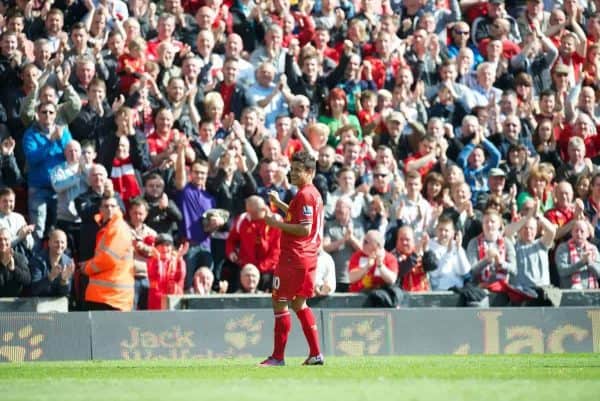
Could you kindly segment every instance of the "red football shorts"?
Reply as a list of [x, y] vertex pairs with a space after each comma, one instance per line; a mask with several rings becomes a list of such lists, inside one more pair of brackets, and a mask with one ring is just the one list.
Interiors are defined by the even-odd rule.
[[278, 265], [274, 272], [272, 294], [272, 298], [277, 301], [291, 301], [298, 296], [309, 299], [313, 296], [316, 277], [316, 266], [308, 270]]

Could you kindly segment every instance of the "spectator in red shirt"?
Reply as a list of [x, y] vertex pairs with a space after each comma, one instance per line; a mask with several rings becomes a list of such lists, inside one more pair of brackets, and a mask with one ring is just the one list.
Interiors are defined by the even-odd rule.
[[234, 293], [239, 287], [239, 276], [241, 267], [247, 264], [253, 264], [260, 270], [261, 276], [259, 287], [262, 290], [270, 289], [273, 273], [279, 260], [280, 250], [279, 240], [282, 233], [279, 229], [267, 226], [265, 222], [265, 202], [260, 196], [252, 195], [246, 201], [246, 211], [237, 217], [233, 223], [227, 240], [225, 253], [227, 258], [221, 278], [226, 278], [229, 283], [229, 290]]
[[348, 266], [350, 283], [349, 292], [356, 292], [377, 289], [386, 286], [390, 286], [395, 283], [398, 275], [398, 265], [395, 257], [384, 249], [384, 237], [376, 230], [369, 230], [364, 237], [362, 248], [354, 253], [351, 257]]
[[579, 218], [583, 218], [584, 208], [583, 202], [578, 198], [574, 203], [573, 196], [574, 196], [573, 187], [567, 181], [560, 181], [555, 187], [553, 191], [554, 207], [546, 212], [545, 216], [549, 221], [557, 226], [556, 236], [555, 238], [558, 243], [568, 236], [575, 222]]
[[406, 225], [398, 229], [395, 248], [392, 252], [393, 256], [397, 260], [399, 273], [398, 281], [401, 287], [404, 291], [413, 292], [429, 291], [431, 288], [425, 268], [427, 271], [437, 268], [433, 263], [424, 263], [423, 252], [428, 248], [429, 238], [425, 233], [418, 244], [416, 244], [414, 231], [411, 227]]
[[509, 60], [521, 51], [520, 47], [509, 39], [510, 27], [510, 22], [503, 18], [496, 18], [490, 26], [490, 36], [484, 39], [479, 42], [479, 49], [484, 58], [487, 58], [488, 52], [488, 44], [494, 40], [499, 40], [502, 44], [502, 53], [504, 57]]
[[312, 39], [312, 43], [322, 59], [324, 64], [337, 64], [341, 55], [333, 48], [328, 45], [331, 39], [331, 36], [328, 28], [324, 25], [317, 25], [315, 32]]
[[[413, 171], [417, 170], [422, 178], [431, 171], [437, 162], [439, 153], [436, 139], [431, 135], [427, 135], [420, 140], [418, 147], [418, 151], [404, 160], [404, 164], [405, 172]], [[445, 156], [445, 154], [441, 156]]]
[[148, 310], [155, 310], [166, 309], [166, 295], [174, 295], [183, 294], [184, 279], [186, 272], [186, 266], [183, 257], [189, 246], [187, 242], [176, 251], [173, 249], [173, 239], [170, 234], [159, 234], [155, 241], [155, 250], [156, 254], [148, 260], [148, 275], [150, 283], [150, 287], [148, 295]]
[[579, 25], [574, 20], [570, 21], [573, 32], [568, 32], [562, 36], [559, 48], [559, 57], [556, 63], [566, 65], [569, 69], [569, 81], [572, 86], [579, 81], [580, 75], [582, 71], [583, 65], [586, 59], [587, 51], [587, 42], [585, 36], [585, 34]]
[[175, 39], [173, 36], [176, 26], [176, 19], [174, 15], [167, 13], [162, 13], [158, 19], [157, 32], [157, 37], [147, 42], [147, 55], [148, 60], [155, 61], [158, 57], [158, 47], [162, 41], [166, 41], [171, 43], [176, 48], [178, 53], [183, 47], [183, 43]]

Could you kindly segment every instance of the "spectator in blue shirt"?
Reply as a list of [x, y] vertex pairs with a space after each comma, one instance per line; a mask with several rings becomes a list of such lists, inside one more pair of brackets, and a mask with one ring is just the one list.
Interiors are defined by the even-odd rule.
[[[465, 146], [458, 156], [458, 164], [464, 170], [465, 181], [469, 184], [472, 194], [471, 199], [474, 203], [479, 194], [488, 191], [488, 176], [490, 169], [498, 166], [501, 159], [501, 155], [497, 148], [487, 139], [483, 135], [482, 130], [479, 130], [472, 138], [470, 143]], [[486, 161], [485, 152], [489, 153]]]
[[44, 236], [47, 227], [54, 225], [56, 218], [57, 196], [51, 184], [50, 171], [57, 166], [65, 161], [64, 152], [67, 144], [73, 139], [67, 126], [56, 125], [57, 106], [50, 102], [42, 102], [37, 108], [37, 120], [25, 131], [23, 139], [23, 147], [28, 168], [27, 174], [29, 191], [28, 203], [30, 223], [35, 224], [34, 238], [39, 246]]

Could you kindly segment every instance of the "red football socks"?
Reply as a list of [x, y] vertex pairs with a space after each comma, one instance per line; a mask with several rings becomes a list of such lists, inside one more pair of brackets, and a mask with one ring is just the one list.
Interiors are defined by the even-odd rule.
[[273, 352], [272, 357], [278, 360], [284, 360], [284, 354], [289, 332], [290, 332], [291, 328], [291, 317], [289, 311], [285, 311], [280, 313], [275, 314], [274, 341], [274, 348]]
[[319, 337], [318, 331], [314, 315], [311, 308], [307, 307], [297, 312], [297, 316], [301, 323], [303, 331], [307, 340], [309, 347], [310, 356], [316, 356], [320, 354]]

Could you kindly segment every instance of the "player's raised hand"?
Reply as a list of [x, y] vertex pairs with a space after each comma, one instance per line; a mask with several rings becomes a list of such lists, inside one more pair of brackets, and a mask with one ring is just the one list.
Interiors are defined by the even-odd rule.
[[268, 195], [269, 197], [269, 202], [275, 205], [275, 206], [279, 206], [282, 203], [280, 198], [278, 192], [274, 191], [269, 191]]

